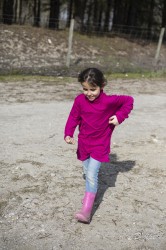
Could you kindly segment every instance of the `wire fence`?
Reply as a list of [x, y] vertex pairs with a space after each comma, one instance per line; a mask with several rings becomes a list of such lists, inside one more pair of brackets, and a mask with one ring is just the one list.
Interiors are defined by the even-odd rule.
[[[128, 38], [141, 39], [153, 41], [157, 41], [160, 33], [160, 29], [162, 29], [158, 26], [153, 26], [150, 28], [145, 28], [137, 26], [119, 25], [114, 25], [111, 21], [108, 27], [104, 25], [106, 24], [102, 23], [94, 23], [96, 22], [90, 23], [83, 23], [79, 21], [81, 20], [75, 19], [75, 30], [84, 34], [89, 35], [98, 35], [102, 36], [105, 35], [109, 36], [114, 35], [119, 35], [124, 36]], [[68, 20], [63, 18], [64, 19], [58, 19], [52, 18], [51, 20], [48, 16], [44, 17], [32, 17], [34, 16], [28, 17], [27, 16], [21, 17], [23, 16], [17, 17], [13, 17], [13, 15], [6, 14], [4, 15], [0, 15], [0, 23], [9, 24], [9, 25], [14, 24], [25, 25], [29, 24], [33, 26], [35, 25], [46, 28], [49, 28], [49, 25], [55, 28], [62, 30], [66, 29], [68, 25]], [[166, 43], [166, 34], [165, 32], [163, 39], [163, 43]]]
[[[101, 26], [99, 30], [99, 24], [86, 26], [88, 25], [81, 26], [78, 20], [74, 21], [72, 37], [71, 36], [71, 29], [66, 28], [66, 21], [58, 19], [59, 29], [49, 29], [46, 27], [34, 27], [31, 25], [20, 25], [16, 24], [8, 25], [0, 24], [0, 74], [11, 74], [15, 73], [26, 74], [53, 75], [76, 75], [83, 67], [98, 67], [108, 73], [124, 73], [126, 74], [131, 72], [142, 73], [155, 70], [166, 71], [166, 54], [165, 33], [163, 35], [161, 46], [158, 52], [158, 59], [155, 58], [158, 46], [161, 30], [150, 30], [137, 27], [126, 26], [122, 25], [109, 27], [110, 31], [104, 31]], [[41, 23], [46, 21], [40, 20]]]

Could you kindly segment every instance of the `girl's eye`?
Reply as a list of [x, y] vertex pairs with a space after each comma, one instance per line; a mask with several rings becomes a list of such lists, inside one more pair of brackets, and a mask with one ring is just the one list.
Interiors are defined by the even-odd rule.
[[[94, 92], [96, 89], [90, 89], [90, 91]], [[88, 89], [83, 88], [83, 91], [88, 91]]]

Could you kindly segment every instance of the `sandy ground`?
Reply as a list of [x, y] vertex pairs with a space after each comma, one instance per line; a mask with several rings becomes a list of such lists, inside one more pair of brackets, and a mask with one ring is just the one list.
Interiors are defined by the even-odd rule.
[[165, 80], [115, 80], [106, 87], [107, 92], [130, 94], [135, 97], [135, 107], [129, 119], [116, 128], [112, 141], [111, 163], [102, 165], [99, 177], [99, 194], [95, 204], [92, 221], [89, 225], [76, 222], [73, 215], [81, 206], [81, 199], [83, 195], [85, 183], [82, 177], [82, 170], [81, 163], [76, 158], [76, 146], [66, 145], [63, 139], [63, 129], [74, 97], [80, 86], [74, 80], [72, 84], [62, 84], [63, 78], [60, 83], [47, 83], [35, 81], [13, 82], [0, 82], [0, 173], [0, 249], [11, 250], [53, 250], [57, 249], [80, 250], [88, 249], [93, 250], [148, 250], [166, 250], [166, 187], [165, 183], [166, 171], [166, 136], [165, 132], [166, 122], [165, 115], [166, 101]]

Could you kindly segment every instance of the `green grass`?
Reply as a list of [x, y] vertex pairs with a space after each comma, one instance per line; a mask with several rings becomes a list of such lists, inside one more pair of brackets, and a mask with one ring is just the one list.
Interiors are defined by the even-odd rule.
[[67, 80], [69, 82], [71, 81], [72, 83], [71, 77], [63, 77], [59, 76], [61, 77], [55, 76], [47, 76], [31, 75], [19, 75], [12, 74], [8, 75], [0, 75], [0, 81], [13, 82], [22, 81], [20, 82], [33, 81], [40, 81], [52, 83], [59, 82], [57, 83], [63, 82]]
[[[69, 82], [67, 83], [73, 82], [73, 77], [69, 77], [65, 76], [64, 77], [58, 76], [50, 76], [28, 75], [14, 74], [11, 74], [7, 75], [0, 75], [0, 81], [5, 82], [15, 82], [20, 81], [18, 82], [34, 81], [34, 84], [36, 81], [40, 81], [52, 83], [62, 83]], [[150, 72], [145, 72], [135, 73], [131, 72], [127, 73], [109, 73], [109, 72], [105, 74], [107, 79], [119, 79], [117, 78], [124, 79], [138, 79], [149, 78], [147, 79], [154, 78], [166, 78], [166, 71], [148, 71]]]

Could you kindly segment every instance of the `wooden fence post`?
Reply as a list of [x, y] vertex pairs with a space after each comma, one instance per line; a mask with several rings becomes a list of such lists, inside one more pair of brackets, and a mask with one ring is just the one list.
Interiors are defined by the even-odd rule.
[[69, 33], [68, 46], [68, 50], [66, 64], [67, 67], [70, 67], [70, 61], [71, 57], [72, 45], [73, 36], [74, 26], [74, 19], [71, 19]]
[[161, 47], [161, 45], [162, 43], [165, 30], [165, 28], [161, 28], [161, 30], [160, 34], [157, 48], [155, 58], [155, 65], [158, 61], [159, 55]]

